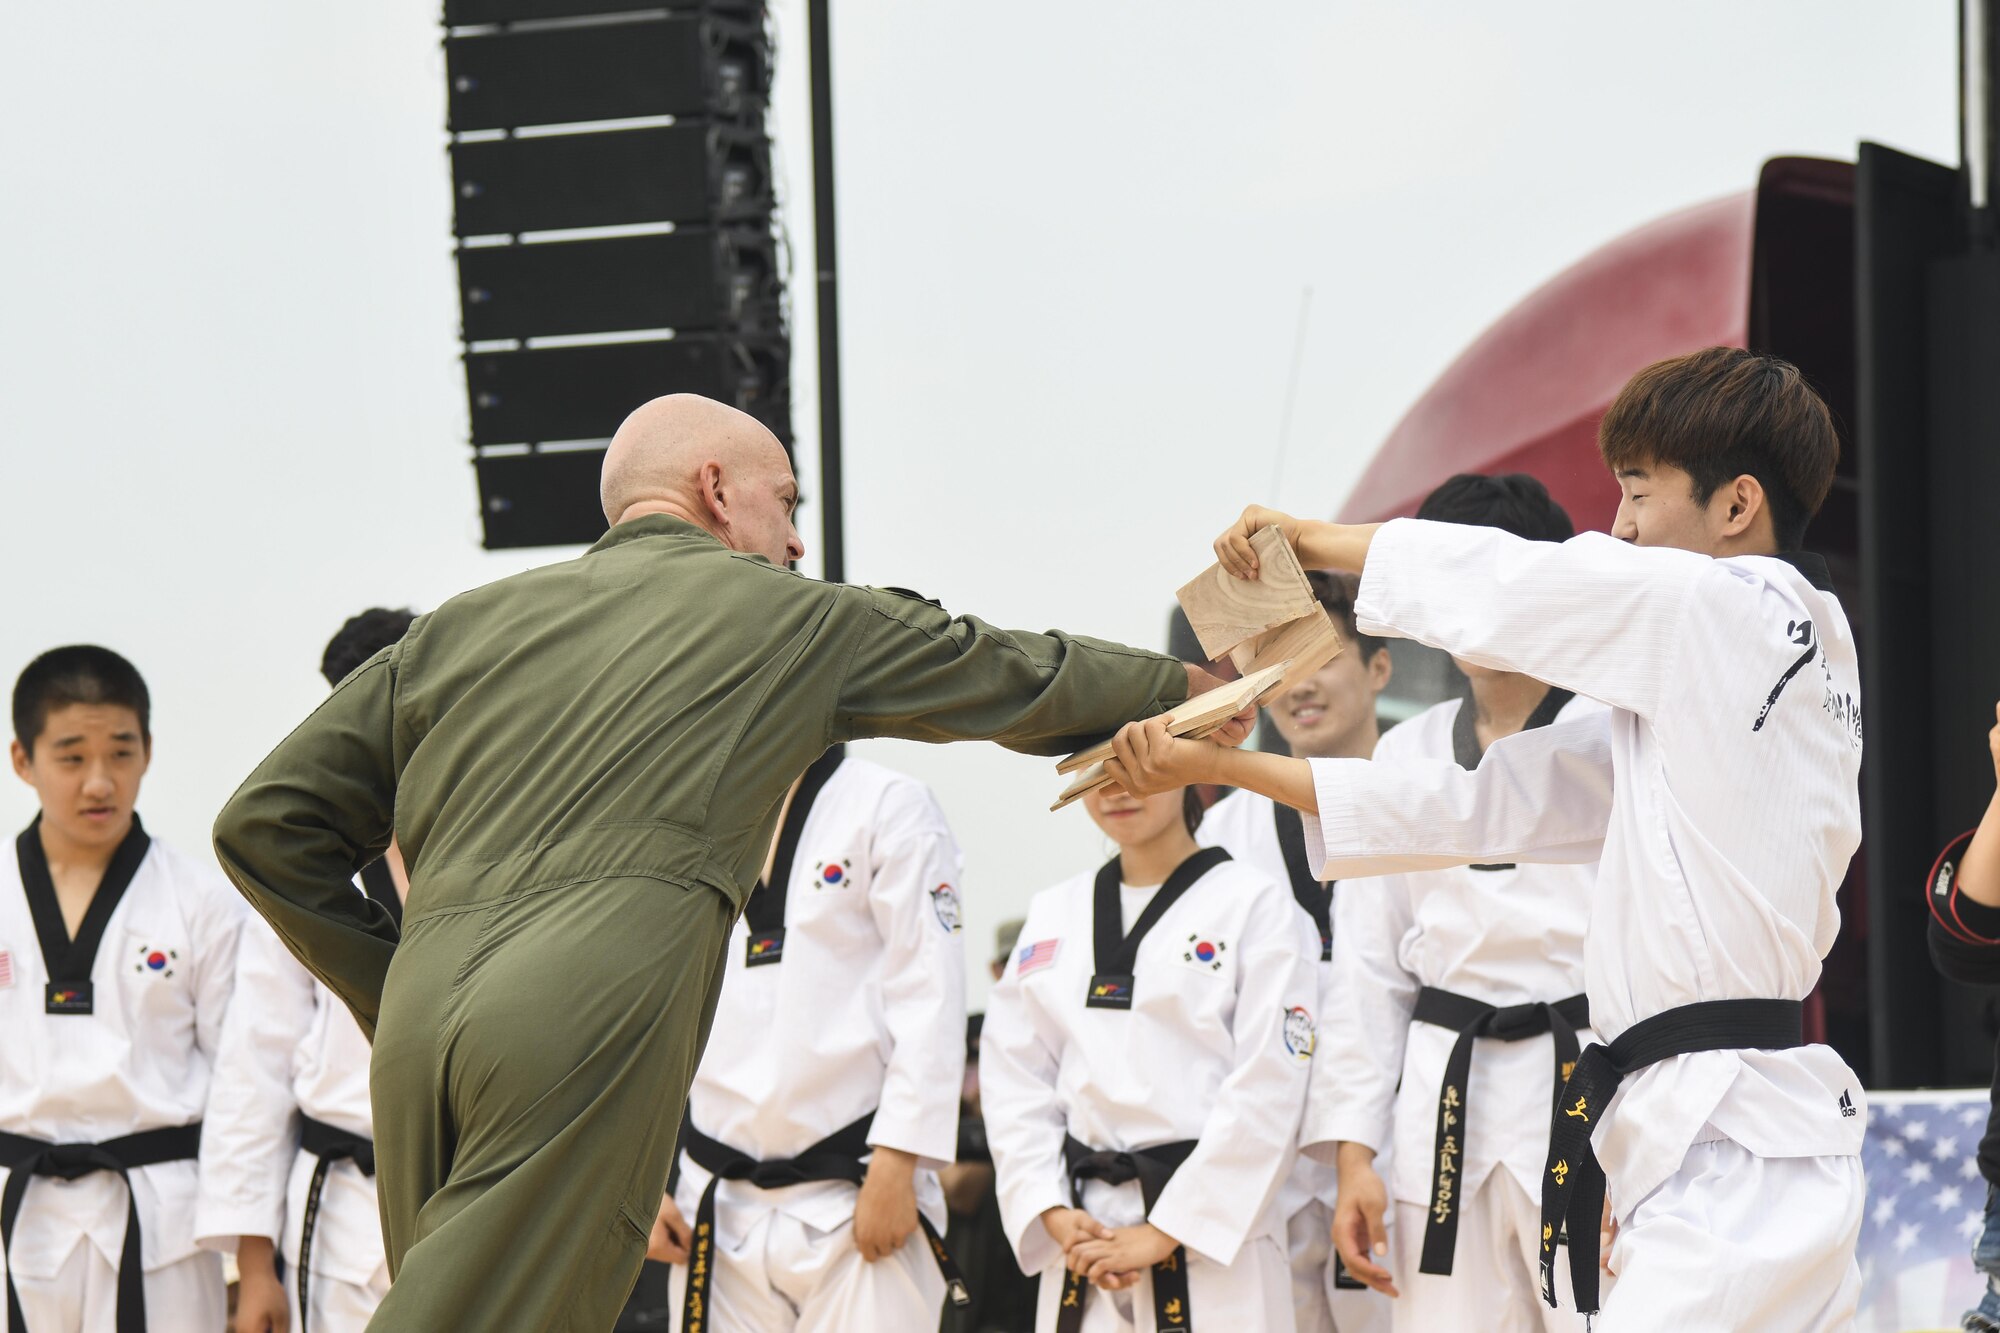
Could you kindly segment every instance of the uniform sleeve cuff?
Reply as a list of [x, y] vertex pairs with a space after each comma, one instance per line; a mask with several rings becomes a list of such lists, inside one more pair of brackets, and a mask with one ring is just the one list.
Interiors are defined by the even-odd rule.
[[1045, 1199], [1030, 1200], [1024, 1207], [1026, 1219], [1018, 1234], [1010, 1237], [1022, 1273], [1032, 1276], [1042, 1271], [1061, 1258], [1062, 1251], [1041, 1221], [1042, 1214], [1051, 1208], [1071, 1206], [1068, 1200], [1052, 1189]]
[[1360, 632], [1375, 636], [1402, 637], [1391, 620], [1395, 614], [1395, 595], [1401, 584], [1400, 574], [1409, 554], [1405, 549], [1418, 526], [1408, 519], [1396, 519], [1384, 524], [1371, 539], [1355, 603], [1356, 626]]
[[1186, 1248], [1219, 1265], [1226, 1267], [1233, 1262], [1245, 1239], [1244, 1231], [1198, 1215], [1199, 1202], [1183, 1205], [1181, 1201], [1187, 1190], [1177, 1194], [1170, 1183], [1146, 1220]]
[[957, 1109], [954, 1105], [949, 1116], [934, 1114], [920, 1120], [878, 1116], [871, 1127], [867, 1144], [872, 1148], [885, 1148], [908, 1153], [917, 1157], [919, 1169], [940, 1170], [954, 1163], [956, 1157]]
[[1314, 1160], [1329, 1165], [1336, 1165], [1338, 1144], [1345, 1142], [1355, 1143], [1374, 1151], [1378, 1158], [1387, 1151], [1392, 1135], [1391, 1127], [1364, 1114], [1337, 1113], [1315, 1116], [1309, 1114], [1301, 1130], [1301, 1151]]
[[270, 1239], [275, 1246], [280, 1242], [282, 1235], [281, 1217], [274, 1217], [271, 1209], [238, 1205], [224, 1206], [198, 1205], [194, 1241], [199, 1248], [226, 1254], [235, 1254], [240, 1236], [255, 1236]]

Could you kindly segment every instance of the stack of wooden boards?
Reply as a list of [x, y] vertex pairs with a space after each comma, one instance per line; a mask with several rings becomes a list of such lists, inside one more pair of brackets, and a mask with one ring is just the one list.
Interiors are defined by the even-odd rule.
[[[1338, 632], [1319, 602], [1282, 531], [1274, 527], [1260, 530], [1250, 539], [1260, 567], [1254, 580], [1239, 579], [1215, 564], [1178, 591], [1177, 598], [1209, 660], [1231, 662], [1240, 678], [1188, 700], [1172, 711], [1171, 734], [1195, 740], [1211, 734], [1244, 710], [1258, 706], [1317, 671], [1342, 650]], [[1109, 741], [1069, 756], [1056, 767], [1061, 776], [1081, 772], [1050, 809], [1060, 809], [1111, 780], [1102, 765], [1113, 753]]]

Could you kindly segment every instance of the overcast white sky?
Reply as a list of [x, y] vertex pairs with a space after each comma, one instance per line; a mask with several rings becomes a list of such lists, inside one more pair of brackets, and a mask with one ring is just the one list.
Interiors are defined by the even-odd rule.
[[[837, 0], [834, 26], [850, 578], [909, 586], [1000, 623], [1157, 643], [1172, 590], [1203, 564], [1207, 539], [1250, 499], [1329, 514], [1396, 419], [1453, 356], [1518, 298], [1600, 243], [1679, 206], [1750, 188], [1770, 155], [1852, 156], [1860, 138], [1956, 161], [1955, 5], [1949, 0], [1743, 0], [1197, 4], [1190, 0], [1021, 0], [1005, 6]], [[55, 643], [98, 640], [134, 658], [155, 691], [156, 760], [140, 806], [154, 830], [202, 849], [213, 812], [259, 757], [323, 695], [318, 653], [344, 616], [371, 603], [432, 605], [460, 590], [573, 552], [482, 553], [458, 358], [437, 5], [408, 0], [347, 0], [338, 5], [108, 3], [9, 7], [0, 32], [0, 675]], [[1047, 765], [990, 748], [878, 745], [864, 751], [931, 781], [967, 848], [968, 949], [984, 957], [993, 925], [1054, 879], [1096, 863], [1105, 847], [1080, 811], [1042, 813], [1058, 785]], [[803, 0], [774, 0], [783, 48], [774, 131], [789, 165], [800, 273], [811, 273]], [[795, 292], [799, 463], [815, 494], [811, 289]], [[1273, 465], [1300, 293], [1315, 292], [1286, 467], [1273, 496]], [[0, 830], [26, 824], [33, 794], [11, 780], [0, 788]]]

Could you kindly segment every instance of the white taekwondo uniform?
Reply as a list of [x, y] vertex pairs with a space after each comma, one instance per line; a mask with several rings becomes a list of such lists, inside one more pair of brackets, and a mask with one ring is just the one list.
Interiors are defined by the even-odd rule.
[[[225, 1021], [202, 1148], [202, 1198], [196, 1214], [196, 1238], [205, 1246], [232, 1253], [240, 1236], [272, 1239], [282, 1256], [293, 1333], [361, 1333], [388, 1290], [389, 1276], [372, 1168], [371, 1047], [345, 1004], [304, 969], [269, 927], [254, 919], [244, 930], [237, 968], [237, 993], [248, 1001], [233, 1005]], [[315, 1146], [326, 1129], [368, 1145], [365, 1155], [320, 1154], [300, 1142], [309, 1123]], [[300, 1257], [315, 1177], [321, 1178], [309, 1253]], [[400, 917], [392, 880], [370, 895]], [[300, 1318], [300, 1272], [306, 1275], [307, 1317]]]
[[[136, 817], [77, 933], [85, 943], [100, 919], [102, 931], [93, 961], [69, 956], [77, 975], [51, 979], [35, 917], [52, 912], [57, 948], [68, 945], [34, 824], [0, 860], [0, 1133], [53, 1144], [105, 1144], [150, 1131], [166, 1136], [202, 1121], [209, 1102], [212, 1065], [232, 990], [238, 941], [248, 908], [218, 871], [146, 836]], [[129, 1169], [130, 1191], [114, 1170], [98, 1170], [69, 1181], [40, 1174], [19, 1181], [0, 1168], [9, 1193], [26, 1183], [5, 1264], [27, 1326], [34, 1333], [113, 1333], [128, 1216], [136, 1218], [148, 1333], [214, 1333], [225, 1320], [226, 1294], [220, 1257], [198, 1249], [193, 1232], [199, 1173], [191, 1142], [182, 1155]], [[33, 905], [23, 878], [31, 862], [43, 888], [41, 907]]]
[[[1357, 884], [1335, 902], [1335, 963], [1325, 1011], [1343, 1016], [1323, 1028], [1301, 1139], [1310, 1148], [1351, 1141], [1375, 1150], [1394, 1214], [1388, 1262], [1400, 1294], [1391, 1304], [1398, 1333], [1473, 1327], [1507, 1333], [1584, 1329], [1565, 1288], [1560, 1311], [1542, 1303], [1538, 1274], [1541, 1178], [1548, 1150], [1550, 1109], [1559, 1084], [1554, 1038], [1544, 1016], [1538, 1034], [1512, 1040], [1475, 1037], [1468, 1077], [1453, 1099], [1463, 1112], [1449, 1169], [1441, 1172], [1437, 1144], [1439, 1105], [1458, 1031], [1415, 1018], [1422, 989], [1435, 988], [1500, 1008], [1561, 1002], [1584, 991], [1584, 938], [1597, 866], [1585, 864], [1460, 866]], [[1429, 760], [1476, 768], [1480, 757], [1469, 704], [1453, 699], [1427, 710], [1384, 735], [1372, 758], [1379, 766]], [[1443, 1212], [1458, 1218], [1449, 1275], [1420, 1273], [1436, 1188], [1447, 1189]], [[1603, 713], [1600, 704], [1553, 690], [1529, 720], [1531, 726]], [[1579, 1023], [1573, 1029], [1585, 1044], [1596, 1034]]]
[[[981, 1041], [981, 1092], [1004, 1224], [1023, 1272], [1042, 1275], [1036, 1327], [1043, 1333], [1057, 1329], [1066, 1286], [1061, 1251], [1039, 1219], [1048, 1208], [1075, 1206], [1064, 1150], [1133, 1153], [1175, 1145], [1187, 1153], [1148, 1211], [1140, 1182], [1082, 1181], [1081, 1206], [1106, 1226], [1129, 1226], [1147, 1220], [1182, 1243], [1190, 1327], [1291, 1331], [1291, 1286], [1277, 1193], [1290, 1167], [1311, 1062], [1317, 997], [1317, 933], [1286, 887], [1248, 865], [1205, 849], [1183, 866], [1195, 870], [1216, 861], [1163, 910], [1116, 972], [1098, 967], [1093, 915], [1100, 877], [1118, 897], [1120, 928], [1129, 935], [1154, 899], [1177, 886], [1121, 886], [1115, 859], [1100, 875], [1080, 875], [1039, 893], [1030, 905], [1016, 951], [992, 994]], [[1158, 1327], [1160, 1265], [1135, 1288], [1124, 1292], [1085, 1291], [1080, 1327], [1088, 1333], [1146, 1333]], [[1093, 1007], [1105, 975], [1113, 975], [1130, 1009]]]
[[[1277, 1209], [1285, 1220], [1297, 1333], [1386, 1333], [1390, 1326], [1389, 1298], [1365, 1288], [1335, 1288], [1337, 1260], [1330, 1238], [1338, 1181], [1336, 1169], [1301, 1152], [1279, 1191]], [[1290, 886], [1295, 899], [1324, 931], [1318, 942], [1320, 1015], [1345, 1014], [1330, 1002], [1333, 888], [1315, 877], [1306, 863], [1305, 848], [1298, 814], [1257, 793], [1239, 789], [1209, 808], [1195, 834], [1199, 844], [1226, 848], [1233, 857]], [[1346, 1025], [1345, 1019], [1323, 1026], [1315, 1062], [1315, 1085], [1338, 1071], [1328, 1068], [1330, 1029]]]
[[[773, 878], [788, 884], [777, 941], [759, 918], [771, 902], [760, 885], [732, 933], [718, 1010], [688, 1101], [691, 1129], [760, 1163], [792, 1159], [873, 1112], [864, 1144], [910, 1152], [918, 1158], [917, 1201], [921, 1214], [941, 1233], [946, 1213], [936, 1170], [955, 1158], [965, 1059], [966, 1005], [958, 890], [963, 859], [941, 811], [923, 783], [835, 750], [809, 769], [781, 829]], [[714, 1198], [715, 1244], [704, 1328], [719, 1333], [772, 1330], [935, 1329], [947, 1288], [921, 1228], [893, 1257], [864, 1262], [851, 1234], [858, 1191], [850, 1182], [820, 1180], [765, 1189], [746, 1181], [721, 1180]], [[700, 1200], [712, 1177], [691, 1150], [682, 1152], [675, 1198], [690, 1225], [699, 1225]], [[676, 1265], [671, 1287], [677, 1329], [686, 1297], [688, 1266]]]
[[[1584, 949], [1591, 1018], [1607, 1039], [1680, 1006], [1707, 1001], [1803, 1001], [1839, 928], [1834, 896], [1860, 838], [1857, 782], [1862, 739], [1855, 643], [1814, 557], [1710, 557], [1585, 534], [1561, 544], [1531, 543], [1489, 529], [1397, 519], [1375, 534], [1356, 608], [1363, 631], [1411, 637], [1492, 668], [1524, 673], [1606, 703], [1610, 713], [1522, 733], [1493, 745], [1475, 773], [1443, 761], [1392, 766], [1316, 760], [1315, 865], [1340, 878], [1478, 862], [1602, 860]], [[1671, 1056], [1628, 1075], [1588, 1128], [1620, 1226], [1604, 1329], [1832, 1330], [1851, 1326], [1860, 1282], [1853, 1256], [1864, 1194], [1858, 1156], [1866, 1112], [1860, 1080], [1828, 1046], [1721, 1050]]]

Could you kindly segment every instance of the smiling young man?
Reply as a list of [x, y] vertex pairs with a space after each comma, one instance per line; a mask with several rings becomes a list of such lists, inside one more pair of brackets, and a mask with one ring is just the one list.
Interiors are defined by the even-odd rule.
[[1216, 542], [1226, 567], [1252, 573], [1251, 532], [1280, 525], [1308, 567], [1361, 568], [1361, 628], [1420, 639], [1475, 664], [1522, 673], [1608, 704], [1609, 714], [1537, 728], [1492, 745], [1478, 768], [1290, 760], [1171, 740], [1160, 724], [1131, 725], [1117, 737], [1113, 774], [1142, 793], [1197, 780], [1251, 787], [1311, 813], [1309, 842], [1325, 873], [1346, 877], [1476, 863], [1602, 860], [1584, 950], [1591, 1019], [1612, 1044], [1585, 1051], [1556, 1109], [1543, 1191], [1542, 1279], [1548, 1294], [1565, 1221], [1579, 1308], [1595, 1308], [1597, 1219], [1606, 1175], [1617, 1231], [1604, 1329], [1830, 1330], [1851, 1327], [1860, 1283], [1853, 1255], [1864, 1195], [1859, 1156], [1866, 1109], [1860, 1081], [1832, 1049], [1803, 1042], [1800, 1011], [1840, 924], [1834, 897], [1860, 839], [1858, 780], [1862, 737], [1855, 641], [1819, 559], [1794, 553], [1832, 483], [1839, 442], [1826, 406], [1788, 363], [1737, 349], [1714, 348], [1647, 367], [1623, 389], [1600, 426], [1601, 449], [1623, 492], [1612, 533], [1543, 544], [1474, 528], [1402, 520], [1363, 528], [1312, 522], [1253, 507]]
[[[1380, 736], [1376, 701], [1391, 679], [1392, 663], [1382, 639], [1358, 632], [1353, 612], [1357, 581], [1352, 575], [1313, 570], [1308, 576], [1317, 599], [1342, 632], [1350, 648], [1268, 705], [1268, 713], [1293, 754], [1303, 758], [1370, 758]], [[1332, 1167], [1301, 1153], [1280, 1188], [1277, 1209], [1285, 1224], [1298, 1333], [1381, 1333], [1389, 1327], [1386, 1298], [1370, 1290], [1336, 1286], [1331, 1234], [1338, 1180]], [[1333, 949], [1333, 889], [1308, 867], [1301, 814], [1259, 793], [1241, 789], [1218, 802], [1205, 815], [1195, 835], [1203, 846], [1217, 846], [1292, 888], [1294, 898], [1312, 919], [1318, 936], [1323, 1013], [1339, 1012], [1325, 1005]], [[1316, 1057], [1315, 1080], [1319, 1079], [1324, 1057]]]
[[99, 646], [69, 646], [40, 655], [20, 675], [12, 700], [14, 770], [37, 793], [42, 811], [0, 863], [0, 1191], [0, 1217], [6, 1221], [8, 1328], [36, 1333], [213, 1332], [223, 1325], [226, 1296], [219, 1257], [196, 1248], [197, 1150], [219, 1035], [231, 992], [244, 904], [217, 872], [170, 849], [143, 829], [134, 808], [151, 756], [149, 695], [140, 674], [123, 657]]

